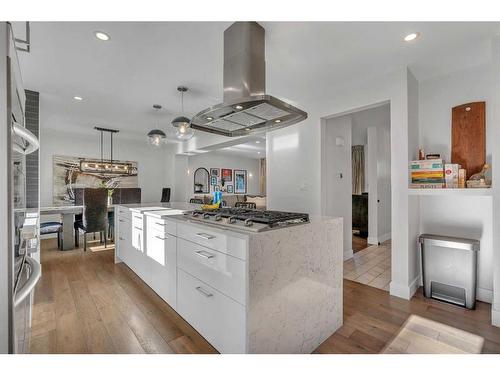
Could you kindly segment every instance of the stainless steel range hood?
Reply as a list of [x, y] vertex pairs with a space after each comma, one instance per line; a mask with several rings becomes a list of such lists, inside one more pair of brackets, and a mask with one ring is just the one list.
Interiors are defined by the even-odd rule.
[[224, 88], [223, 103], [204, 110], [197, 114], [191, 121], [191, 128], [231, 137], [250, 134], [254, 132], [278, 129], [301, 121], [307, 118], [307, 113], [279, 99], [265, 93], [265, 29], [256, 22], [236, 22], [224, 31]]

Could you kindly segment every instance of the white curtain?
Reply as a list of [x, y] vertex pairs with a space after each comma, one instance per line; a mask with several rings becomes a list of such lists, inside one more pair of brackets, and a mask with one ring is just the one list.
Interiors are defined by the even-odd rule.
[[364, 167], [365, 162], [364, 161], [364, 145], [356, 145], [352, 147], [352, 194], [357, 195], [361, 195], [364, 189], [365, 182]]

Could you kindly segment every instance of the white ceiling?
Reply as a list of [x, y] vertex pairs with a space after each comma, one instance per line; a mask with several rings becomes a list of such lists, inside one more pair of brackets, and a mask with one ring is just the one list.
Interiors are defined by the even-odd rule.
[[[32, 50], [30, 54], [19, 52], [25, 87], [41, 93], [41, 114], [44, 127], [85, 133], [97, 125], [119, 128], [124, 136], [144, 140], [145, 133], [155, 126], [156, 118], [151, 107], [156, 103], [163, 105], [161, 120], [163, 129], [180, 111], [180, 97], [175, 87], [182, 84], [191, 88], [185, 97], [185, 113], [190, 116], [207, 107], [219, 103], [222, 97], [223, 32], [230, 22], [77, 22], [69, 23], [47, 22], [32, 22], [31, 27]], [[266, 32], [267, 89], [268, 93], [294, 103], [307, 111], [301, 104], [351, 81], [359, 81], [408, 64], [419, 80], [461, 68], [482, 63], [489, 58], [489, 38], [500, 33], [500, 23], [399, 23], [295, 22], [263, 22]], [[412, 31], [421, 31], [421, 38], [411, 43], [402, 43], [402, 37]], [[98, 41], [93, 34], [98, 29], [112, 36], [109, 42]], [[81, 103], [72, 99], [76, 95], [83, 97]], [[23, 25], [16, 25], [16, 30], [23, 30]]]

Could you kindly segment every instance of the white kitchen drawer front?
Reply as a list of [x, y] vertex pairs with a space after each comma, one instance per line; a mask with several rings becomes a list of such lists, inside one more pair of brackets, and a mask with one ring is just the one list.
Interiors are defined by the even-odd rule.
[[144, 245], [143, 230], [142, 226], [136, 225], [135, 226], [133, 222], [132, 224], [131, 237], [131, 243], [133, 248], [143, 253]]
[[176, 238], [173, 236], [154, 231], [148, 231], [147, 242], [147, 254], [151, 263], [151, 286], [154, 291], [171, 306], [175, 309], [176, 305], [176, 298], [177, 278], [176, 274], [177, 270], [176, 266], [177, 262], [176, 257]]
[[169, 234], [175, 236], [177, 233], [177, 226], [176, 222], [170, 220], [160, 219], [149, 216], [146, 215], [146, 219], [147, 225], [148, 230], [154, 230]]
[[246, 353], [246, 342], [245, 307], [241, 305], [182, 270], [178, 269], [178, 279], [177, 312], [185, 319], [221, 353]]
[[246, 258], [246, 253], [247, 241], [243, 238], [231, 236], [227, 231], [213, 229], [207, 226], [179, 223], [177, 226], [177, 236], [179, 237], [206, 247], [217, 250], [235, 257], [245, 260]]
[[123, 262], [127, 263], [128, 258], [129, 254], [129, 249], [128, 249], [131, 245], [130, 238], [131, 230], [131, 226], [130, 221], [123, 220], [118, 223], [118, 256]]
[[177, 255], [178, 267], [189, 273], [207, 284], [240, 303], [246, 305], [245, 291], [246, 269], [246, 262], [240, 259], [230, 256], [218, 251], [204, 247], [194, 243], [178, 238], [177, 243], [178, 248]]

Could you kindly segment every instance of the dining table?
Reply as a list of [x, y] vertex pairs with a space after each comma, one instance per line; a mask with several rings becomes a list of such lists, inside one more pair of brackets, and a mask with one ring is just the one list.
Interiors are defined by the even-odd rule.
[[[74, 232], [74, 227], [75, 215], [79, 214], [83, 214], [84, 206], [82, 205], [70, 205], [66, 206], [40, 207], [40, 215], [60, 215], [62, 219], [62, 240], [63, 238], [62, 249], [65, 250], [70, 250], [74, 249], [75, 245]], [[108, 205], [108, 211], [113, 211], [115, 205]]]

